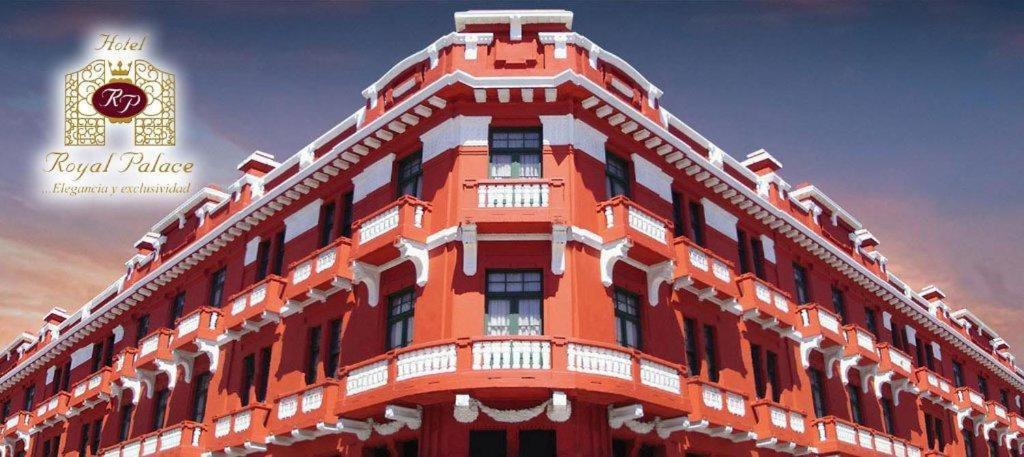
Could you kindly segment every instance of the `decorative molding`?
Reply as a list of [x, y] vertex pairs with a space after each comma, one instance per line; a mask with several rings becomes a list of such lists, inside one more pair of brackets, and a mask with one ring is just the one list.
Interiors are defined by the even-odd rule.
[[351, 270], [353, 274], [353, 284], [364, 284], [367, 289], [369, 306], [374, 307], [379, 303], [380, 285], [380, 268], [363, 262], [353, 261], [351, 265]]
[[420, 138], [423, 145], [421, 159], [424, 164], [446, 151], [461, 146], [487, 146], [489, 128], [492, 116], [466, 116], [460, 115], [448, 119], [421, 135]]
[[555, 223], [552, 224], [551, 245], [552, 260], [551, 267], [552, 274], [557, 275], [563, 275], [566, 266], [565, 257], [566, 247], [569, 237], [569, 231], [567, 226]]
[[352, 182], [354, 186], [353, 197], [353, 203], [360, 201], [375, 190], [391, 182], [393, 164], [395, 157], [395, 153], [388, 153], [375, 162], [371, 164], [358, 174], [352, 177]]
[[772, 263], [777, 263], [776, 256], [774, 239], [766, 235], [760, 235], [760, 239], [762, 243], [763, 252], [765, 260], [766, 260]]
[[422, 287], [427, 283], [429, 272], [429, 254], [426, 244], [403, 238], [399, 238], [395, 243], [395, 247], [399, 250], [399, 259], [407, 260], [413, 263], [416, 270], [416, 285]]
[[466, 394], [456, 394], [453, 416], [459, 423], [471, 423], [477, 420], [481, 411], [495, 421], [503, 423], [519, 423], [529, 421], [544, 413], [550, 421], [558, 423], [567, 421], [571, 415], [571, 405], [565, 393], [560, 391], [554, 391], [551, 398], [540, 404], [531, 408], [503, 410], [492, 408]]
[[318, 225], [320, 216], [320, 210], [323, 200], [318, 198], [285, 218], [284, 222], [285, 228], [285, 243], [293, 239]]
[[459, 226], [458, 231], [458, 235], [463, 245], [463, 273], [467, 276], [475, 276], [477, 269], [477, 250], [478, 246], [477, 235], [477, 228], [475, 223], [467, 223]]
[[633, 164], [636, 183], [648, 188], [660, 197], [667, 202], [672, 202], [672, 188], [673, 177], [662, 170], [661, 168], [640, 156], [639, 154], [633, 153], [631, 157]]

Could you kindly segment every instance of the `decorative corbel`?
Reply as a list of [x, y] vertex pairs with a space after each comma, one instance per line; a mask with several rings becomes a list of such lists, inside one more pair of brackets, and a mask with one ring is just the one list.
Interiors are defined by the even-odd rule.
[[613, 270], [615, 263], [626, 257], [628, 251], [632, 245], [631, 241], [627, 237], [619, 240], [606, 244], [601, 247], [600, 257], [601, 277], [602, 284], [606, 287], [610, 287], [613, 283]]
[[368, 303], [371, 307], [375, 307], [379, 303], [380, 283], [380, 268], [363, 262], [353, 261], [351, 266], [351, 270], [353, 274], [353, 283], [357, 284], [362, 283], [367, 287], [368, 295]]
[[553, 224], [552, 229], [552, 241], [551, 245], [552, 253], [552, 260], [551, 269], [553, 274], [558, 275], [562, 275], [565, 270], [565, 257], [566, 247], [569, 235], [568, 232], [568, 227], [562, 224]]
[[429, 271], [429, 251], [425, 244], [404, 238], [400, 238], [394, 243], [399, 252], [400, 258], [406, 259], [413, 263], [416, 270], [416, 284], [421, 287], [427, 283]]
[[475, 275], [477, 268], [477, 250], [478, 246], [477, 235], [477, 227], [475, 223], [467, 223], [461, 225], [459, 229], [461, 239], [463, 246], [463, 273], [467, 276], [471, 276]]
[[675, 271], [675, 266], [673, 260], [670, 260], [649, 266], [646, 272], [648, 289], [647, 292], [649, 304], [654, 307], [658, 304], [660, 293], [660, 286], [664, 283], [669, 283], [673, 280], [673, 276]]

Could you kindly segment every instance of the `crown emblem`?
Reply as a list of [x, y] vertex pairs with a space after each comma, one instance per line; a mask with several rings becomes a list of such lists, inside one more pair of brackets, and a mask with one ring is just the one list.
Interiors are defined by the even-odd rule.
[[117, 68], [113, 68], [112, 61], [111, 64], [111, 75], [116, 77], [119, 76], [128, 76], [130, 70], [123, 67], [123, 62], [119, 61], [117, 65]]

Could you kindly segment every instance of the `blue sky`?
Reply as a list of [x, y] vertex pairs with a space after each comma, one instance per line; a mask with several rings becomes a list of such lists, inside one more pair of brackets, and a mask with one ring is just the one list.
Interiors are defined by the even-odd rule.
[[[149, 46], [174, 68], [180, 80], [185, 146], [201, 157], [201, 179], [225, 184], [236, 178], [235, 163], [256, 148], [284, 158], [350, 114], [362, 103], [359, 92], [399, 60], [453, 29], [452, 12], [483, 7], [564, 8], [575, 12], [574, 29], [627, 60], [665, 91], [662, 104], [736, 157], [763, 147], [784, 162], [783, 176], [792, 183], [814, 182], [864, 222], [882, 241], [881, 247], [901, 276], [917, 288], [932, 282], [948, 292], [952, 304], [971, 306], [1011, 341], [1024, 345], [1024, 338], [1010, 332], [1024, 321], [1023, 293], [1024, 249], [1020, 245], [1024, 159], [1020, 142], [1024, 126], [1024, 3], [794, 2], [606, 3], [289, 3], [282, 5], [259, 3], [6, 4], [0, 8], [0, 88], [0, 159], [0, 272], [7, 285], [0, 293], [0, 313], [31, 325], [52, 305], [75, 308], [120, 273], [133, 241], [176, 204], [63, 206], [41, 205], [31, 179], [52, 128], [55, 76], [64, 73], [97, 27], [144, 28], [150, 32]], [[57, 291], [42, 273], [57, 262], [74, 279]]]

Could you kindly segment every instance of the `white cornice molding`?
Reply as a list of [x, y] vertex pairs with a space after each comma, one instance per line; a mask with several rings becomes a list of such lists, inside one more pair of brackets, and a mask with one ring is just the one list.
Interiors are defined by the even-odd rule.
[[863, 224], [842, 207], [814, 185], [808, 185], [789, 192], [790, 197], [800, 202], [805, 202], [809, 199], [813, 199], [825, 206], [832, 213], [831, 218], [832, 225], [838, 225], [837, 219], [842, 219], [856, 231], [863, 228]]
[[189, 211], [196, 207], [202, 200], [211, 200], [217, 203], [225, 202], [229, 196], [227, 193], [209, 187], [205, 187], [194, 194], [159, 221], [151, 228], [151, 232], [161, 233], [170, 226], [173, 222], [177, 221], [179, 228], [183, 227]]

